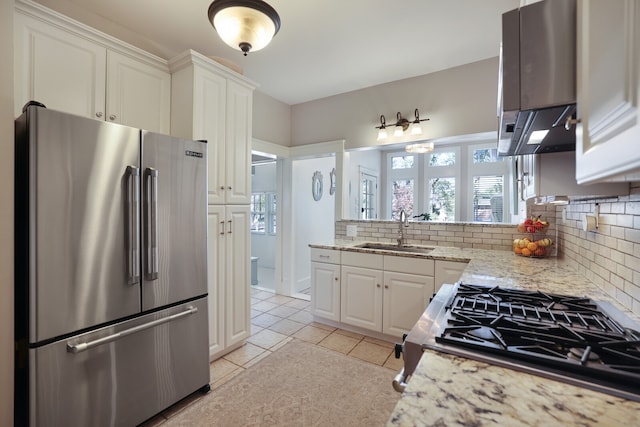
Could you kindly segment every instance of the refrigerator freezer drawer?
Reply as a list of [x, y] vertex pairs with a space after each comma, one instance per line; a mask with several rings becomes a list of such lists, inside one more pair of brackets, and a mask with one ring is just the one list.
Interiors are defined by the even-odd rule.
[[207, 314], [207, 296], [187, 303], [120, 323], [116, 325], [55, 342], [29, 351], [30, 391], [30, 426], [135, 426], [198, 389], [209, 386]]

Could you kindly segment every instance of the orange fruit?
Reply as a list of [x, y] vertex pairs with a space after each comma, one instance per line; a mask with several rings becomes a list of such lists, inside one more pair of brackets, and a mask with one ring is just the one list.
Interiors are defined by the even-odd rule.
[[537, 243], [531, 242], [527, 244], [527, 249], [533, 253], [534, 252], [538, 249], [538, 245], [536, 244]]
[[515, 248], [514, 246], [514, 252], [517, 254], [522, 254], [522, 249], [520, 247], [516, 246]]
[[531, 252], [528, 248], [524, 248], [523, 250], [522, 248], [522, 255], [527, 257], [531, 256], [532, 253]]
[[534, 251], [534, 255], [537, 256], [544, 256], [546, 252], [546, 251], [545, 247], [539, 247]]

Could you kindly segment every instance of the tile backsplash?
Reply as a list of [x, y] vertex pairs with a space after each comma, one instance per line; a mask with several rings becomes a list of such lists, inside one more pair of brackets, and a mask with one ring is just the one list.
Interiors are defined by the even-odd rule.
[[[573, 200], [567, 206], [537, 206], [530, 204], [527, 208], [529, 215], [540, 215], [550, 220], [551, 225], [546, 233], [557, 236], [558, 257], [564, 260], [622, 304], [636, 314], [640, 315], [640, 182], [631, 183], [629, 196], [589, 200]], [[521, 237], [514, 225], [505, 224], [411, 222], [405, 230], [406, 243], [442, 246], [467, 247], [483, 249], [511, 250], [513, 239]], [[341, 220], [335, 224], [335, 238], [341, 240], [371, 240], [389, 242], [396, 242], [399, 232], [398, 221], [375, 221]], [[597, 203], [599, 208], [599, 226], [596, 232], [583, 231], [582, 225], [585, 215], [594, 213]], [[347, 225], [357, 225], [357, 237], [347, 237]]]
[[[540, 212], [540, 207], [528, 206], [532, 215], [542, 213], [554, 219], [558, 225], [559, 255], [575, 268], [623, 305], [635, 313], [640, 315], [640, 182], [631, 183], [629, 196], [579, 201], [572, 200], [569, 205], [563, 206], [542, 208], [546, 212]], [[600, 212], [597, 231], [583, 231], [583, 223], [585, 215], [594, 215], [597, 203]]]

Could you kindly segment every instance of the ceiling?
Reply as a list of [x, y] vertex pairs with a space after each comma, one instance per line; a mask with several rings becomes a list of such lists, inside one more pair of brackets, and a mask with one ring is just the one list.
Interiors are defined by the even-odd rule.
[[208, 21], [207, 10], [211, 0], [36, 0], [37, 2], [164, 58], [168, 59], [188, 49], [193, 49], [205, 55], [222, 57], [238, 65], [247, 77], [259, 84], [258, 90], [282, 102], [291, 105], [393, 81], [425, 74], [497, 56], [500, 38], [501, 14], [519, 6], [520, 0], [266, 0], [280, 14], [282, 25], [280, 31], [265, 49], [245, 56], [222, 43]]

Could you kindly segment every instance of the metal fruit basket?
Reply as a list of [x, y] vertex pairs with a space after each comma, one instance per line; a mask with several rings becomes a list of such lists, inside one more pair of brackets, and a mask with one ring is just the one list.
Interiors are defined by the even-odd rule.
[[513, 239], [513, 250], [516, 255], [533, 258], [544, 258], [552, 255], [555, 250], [555, 245], [553, 240], [547, 235], [543, 233], [533, 233], [525, 237]]

